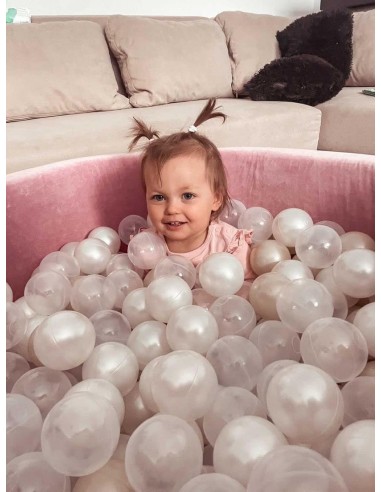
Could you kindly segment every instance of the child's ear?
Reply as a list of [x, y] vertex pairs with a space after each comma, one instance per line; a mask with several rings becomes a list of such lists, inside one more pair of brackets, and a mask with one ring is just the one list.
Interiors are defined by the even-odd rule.
[[216, 193], [214, 199], [212, 206], [212, 211], [215, 212], [220, 208], [223, 202], [223, 199], [221, 193]]

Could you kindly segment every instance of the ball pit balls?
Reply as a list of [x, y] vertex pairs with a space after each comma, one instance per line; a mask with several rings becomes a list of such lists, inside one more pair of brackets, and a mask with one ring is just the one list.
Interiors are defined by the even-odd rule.
[[241, 215], [246, 211], [246, 207], [240, 200], [232, 199], [229, 204], [225, 206], [220, 215], [220, 220], [229, 224], [235, 227], [238, 227], [238, 222]]
[[214, 296], [217, 297], [234, 294], [241, 288], [244, 281], [244, 271], [242, 266], [238, 259], [229, 253], [214, 253], [207, 257], [201, 264], [199, 272], [199, 280], [202, 287], [205, 291]]
[[111, 253], [114, 254], [118, 253], [121, 244], [121, 240], [117, 232], [113, 229], [109, 227], [97, 227], [90, 232], [88, 236], [90, 238], [95, 238], [99, 239], [105, 243], [109, 248]]
[[266, 209], [261, 207], [251, 207], [242, 212], [238, 220], [238, 228], [242, 229], [251, 230], [253, 231], [252, 238], [253, 244], [257, 244], [265, 240], [269, 239], [272, 234], [272, 229], [273, 217], [271, 213]]
[[132, 263], [138, 268], [145, 269], [152, 269], [157, 265], [160, 260], [166, 256], [166, 242], [154, 233], [149, 231], [142, 231], [131, 239], [128, 244], [128, 256]]

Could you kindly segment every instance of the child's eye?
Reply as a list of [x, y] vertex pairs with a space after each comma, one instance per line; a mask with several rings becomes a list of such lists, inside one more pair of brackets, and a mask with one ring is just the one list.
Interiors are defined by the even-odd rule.
[[164, 200], [164, 196], [159, 194], [156, 194], [152, 196], [151, 199], [151, 200], [156, 201], [162, 201]]
[[190, 200], [196, 196], [193, 193], [187, 192], [182, 195], [183, 199], [188, 200]]

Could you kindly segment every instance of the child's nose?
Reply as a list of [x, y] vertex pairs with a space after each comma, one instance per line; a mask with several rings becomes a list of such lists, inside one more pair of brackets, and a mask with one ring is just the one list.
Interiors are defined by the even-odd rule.
[[166, 213], [170, 215], [176, 214], [178, 211], [178, 205], [177, 200], [173, 199], [168, 199], [166, 203]]

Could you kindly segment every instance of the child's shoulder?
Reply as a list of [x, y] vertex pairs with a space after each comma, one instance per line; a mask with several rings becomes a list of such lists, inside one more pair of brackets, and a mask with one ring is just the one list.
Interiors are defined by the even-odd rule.
[[218, 220], [216, 220], [210, 223], [210, 232], [213, 237], [223, 239], [227, 247], [238, 246], [241, 242], [245, 242], [251, 244], [252, 231], [242, 229], [238, 229], [235, 227], [225, 222]]

